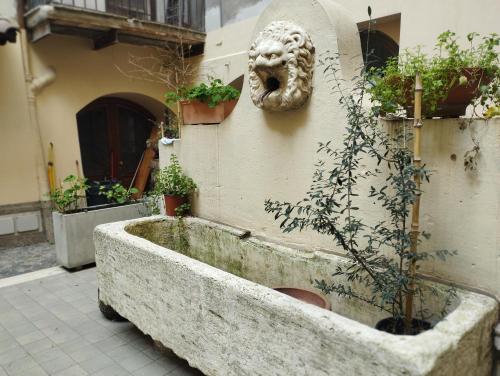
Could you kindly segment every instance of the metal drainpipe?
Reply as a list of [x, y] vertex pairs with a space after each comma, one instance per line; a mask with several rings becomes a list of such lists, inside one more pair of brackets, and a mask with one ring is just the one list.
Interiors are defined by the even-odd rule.
[[27, 34], [25, 29], [20, 29], [21, 39], [20, 37], [22, 58], [28, 104], [29, 120], [31, 129], [34, 131], [37, 142], [36, 165], [38, 188], [40, 201], [44, 201], [44, 194], [48, 192], [48, 181], [45, 170], [46, 164], [46, 159], [43, 150], [43, 144], [36, 103], [36, 94], [38, 93], [45, 87], [54, 81], [55, 77], [55, 72], [49, 68], [46, 74], [38, 78], [33, 77], [29, 58]]
[[28, 105], [28, 111], [30, 128], [35, 139], [35, 147], [36, 149], [35, 158], [38, 194], [41, 205], [43, 226], [48, 240], [53, 243], [53, 230], [50, 215], [50, 208], [49, 199], [46, 195], [49, 191], [48, 177], [46, 169], [47, 163], [44, 151], [42, 134], [39, 122], [36, 100], [36, 96], [41, 90], [54, 81], [56, 76], [54, 70], [50, 68], [47, 69], [47, 73], [39, 77], [33, 77], [29, 56], [27, 32], [25, 28], [20, 28], [20, 41], [26, 93]]

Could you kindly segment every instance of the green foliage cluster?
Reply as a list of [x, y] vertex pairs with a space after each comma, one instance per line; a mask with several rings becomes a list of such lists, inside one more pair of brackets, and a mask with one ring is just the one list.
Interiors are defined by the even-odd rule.
[[176, 155], [172, 154], [170, 157], [170, 164], [159, 170], [155, 175], [155, 184], [154, 191], [160, 195], [167, 195], [186, 196], [194, 192], [197, 187], [193, 180], [185, 174], [183, 172]]
[[116, 183], [109, 188], [105, 186], [99, 186], [99, 194], [104, 196], [111, 202], [119, 204], [123, 204], [128, 202], [132, 200], [132, 195], [139, 192], [138, 189], [134, 188], [133, 187], [129, 189], [125, 188], [122, 184]]
[[[81, 199], [85, 198], [85, 192], [89, 186], [86, 179], [80, 178], [73, 175], [69, 175], [64, 180], [62, 185], [54, 190], [50, 195], [52, 201], [56, 210], [61, 213], [66, 213], [78, 210], [79, 208], [79, 203]], [[68, 186], [65, 189], [63, 185]]]
[[421, 73], [423, 84], [423, 115], [432, 117], [439, 105], [447, 96], [451, 88], [455, 86], [468, 86], [477, 92], [474, 104], [481, 104], [490, 107], [497, 107], [500, 103], [500, 80], [499, 53], [500, 37], [496, 34], [492, 34], [482, 37], [480, 43], [475, 43], [480, 34], [472, 32], [466, 35], [470, 45], [466, 48], [461, 48], [458, 44], [455, 32], [447, 31], [439, 35], [435, 47], [437, 54], [432, 56], [423, 53], [420, 48], [406, 50], [397, 58], [393, 58], [382, 68], [373, 68], [370, 72], [372, 87], [368, 90], [377, 110], [383, 113], [397, 113], [400, 108], [411, 105], [415, 76], [417, 72]]
[[[86, 191], [90, 188], [87, 179], [77, 177], [73, 175], [69, 175], [64, 180], [62, 185], [54, 190], [54, 192], [49, 195], [56, 210], [61, 213], [67, 213], [76, 211], [83, 208], [80, 205], [81, 201], [86, 197]], [[99, 186], [99, 194], [106, 196], [107, 199], [113, 203], [122, 204], [130, 202], [133, 194], [139, 191], [135, 188], [126, 189], [122, 184], [116, 183], [110, 188], [103, 186]]]
[[[378, 123], [377, 114], [362, 106], [367, 86], [366, 76], [360, 77], [351, 92], [338, 73], [338, 56], [325, 56], [321, 61], [327, 80], [334, 83], [332, 91], [339, 99], [340, 104], [347, 112], [347, 126], [342, 140], [333, 140], [319, 144], [318, 153], [321, 159], [316, 165], [312, 183], [306, 197], [296, 203], [265, 200], [265, 210], [280, 221], [280, 227], [285, 233], [311, 229], [323, 235], [331, 236], [337, 246], [344, 250], [353, 263], [339, 267], [332, 275], [332, 281], [317, 280], [316, 285], [326, 293], [335, 293], [343, 297], [357, 299], [386, 311], [399, 323], [405, 316], [405, 297], [411, 294], [423, 303], [417, 315], [422, 319], [429, 318], [430, 313], [425, 306], [425, 297], [439, 293], [423, 283], [418, 275], [414, 278], [410, 268], [412, 263], [435, 257], [442, 259], [455, 253], [444, 250], [413, 253], [410, 247], [412, 234], [409, 217], [411, 208], [421, 191], [413, 180], [416, 175], [423, 181], [429, 181], [430, 171], [424, 167], [418, 169], [412, 162], [413, 153], [410, 148], [411, 130], [406, 127], [393, 134], [386, 132]], [[368, 199], [382, 209], [380, 217], [369, 222], [366, 215], [366, 208], [360, 205]], [[374, 181], [383, 181], [382, 186], [373, 186], [366, 190], [361, 182], [368, 178]], [[421, 232], [416, 239], [419, 244], [431, 235]], [[351, 284], [359, 284], [365, 288], [353, 289]], [[378, 167], [366, 169], [371, 162]], [[443, 310], [451, 302], [445, 299]]]
[[225, 85], [220, 79], [215, 79], [211, 78], [209, 84], [202, 83], [196, 86], [189, 88], [183, 87], [178, 89], [178, 91], [170, 91], [165, 94], [166, 103], [169, 105], [177, 102], [181, 100], [197, 100], [206, 103], [210, 108], [214, 108], [220, 103], [225, 101], [234, 100], [238, 98], [240, 94], [238, 90], [229, 85]]

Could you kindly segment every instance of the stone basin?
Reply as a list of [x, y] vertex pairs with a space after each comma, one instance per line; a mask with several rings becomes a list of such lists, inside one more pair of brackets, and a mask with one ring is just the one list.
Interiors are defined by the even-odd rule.
[[[331, 311], [305, 303], [276, 291], [271, 288], [286, 286], [314, 290], [314, 279], [329, 279], [336, 266], [347, 262], [345, 258], [325, 251], [299, 249], [262, 240], [243, 230], [197, 218], [186, 218], [180, 221], [170, 217], [157, 216], [135, 220], [100, 225], [94, 231], [98, 284], [101, 304], [108, 306], [137, 326], [141, 331], [158, 341], [207, 375], [343, 375], [428, 375], [453, 376], [490, 375], [493, 361], [492, 331], [498, 312], [497, 301], [486, 296], [459, 289], [443, 320], [436, 313], [430, 318], [435, 327], [416, 336], [397, 336], [373, 329], [374, 323], [388, 315], [369, 305], [332, 295], [326, 297], [332, 307]], [[443, 299], [439, 294], [429, 299], [431, 310], [438, 313]], [[447, 286], [431, 283], [437, 291], [445, 291]]]

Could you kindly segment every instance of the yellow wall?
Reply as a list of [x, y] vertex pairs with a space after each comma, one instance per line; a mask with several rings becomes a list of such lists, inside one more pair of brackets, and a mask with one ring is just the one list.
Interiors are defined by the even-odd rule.
[[30, 126], [27, 96], [25, 87], [21, 49], [19, 43], [0, 46], [0, 133], [0, 205], [37, 201], [39, 200], [36, 165], [37, 133]]
[[33, 66], [35, 75], [43, 74], [44, 68], [50, 66], [56, 71], [56, 80], [44, 90], [37, 98], [39, 119], [45, 154], [50, 141], [54, 144], [57, 176], [59, 181], [69, 174], [76, 174], [76, 160], [81, 165], [76, 116], [77, 112], [94, 100], [102, 96], [111, 94], [132, 92], [148, 96], [161, 103], [165, 89], [159, 84], [126, 78], [117, 68], [128, 69], [126, 61], [129, 53], [140, 55], [151, 53], [147, 48], [137, 47], [131, 45], [119, 44], [97, 51], [93, 50], [91, 41], [84, 38], [59, 36], [52, 36], [32, 45]]

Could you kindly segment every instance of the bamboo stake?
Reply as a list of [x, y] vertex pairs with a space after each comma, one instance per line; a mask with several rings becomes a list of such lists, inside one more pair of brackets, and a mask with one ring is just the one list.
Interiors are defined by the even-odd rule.
[[52, 142], [49, 143], [47, 170], [50, 193], [53, 194], [56, 188], [56, 177], [55, 173], [54, 156], [54, 146]]
[[[422, 120], [421, 116], [422, 96], [423, 87], [421, 77], [417, 72], [415, 82], [414, 125], [414, 138], [413, 163], [417, 173], [421, 167], [421, 142]], [[420, 192], [419, 193], [421, 181], [420, 174], [415, 173], [414, 178], [417, 192], [412, 210], [411, 235], [411, 239], [410, 252], [416, 256], [419, 230]], [[416, 267], [416, 259], [412, 258], [409, 267], [409, 287], [406, 299], [405, 322], [405, 329], [407, 334], [410, 333], [413, 314], [413, 301], [416, 284], [415, 285]]]

